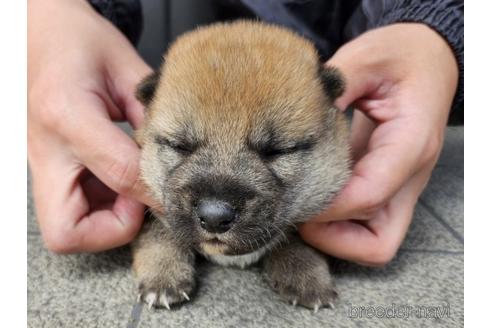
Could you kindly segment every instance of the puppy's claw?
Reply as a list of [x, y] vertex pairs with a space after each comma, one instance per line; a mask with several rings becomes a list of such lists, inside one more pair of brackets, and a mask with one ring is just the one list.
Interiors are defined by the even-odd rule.
[[162, 296], [161, 294], [161, 299], [160, 299], [162, 303], [166, 309], [171, 310], [170, 307], [168, 300], [165, 294], [163, 294]]
[[151, 293], [146, 297], [146, 301], [148, 302], [148, 308], [149, 310], [152, 309], [157, 298], [157, 295], [155, 293]]
[[292, 301], [292, 305], [295, 307], [297, 304], [297, 299], [295, 299]]
[[137, 297], [137, 301], [138, 303], [142, 302], [142, 293], [138, 293]]
[[329, 302], [328, 305], [329, 308], [334, 309], [335, 307], [333, 303], [331, 302]]
[[314, 306], [314, 311], [313, 309], [314, 313], [317, 313], [319, 311], [319, 307], [320, 307], [319, 303], [316, 303]]
[[190, 301], [190, 299], [186, 292], [183, 291], [182, 294], [184, 298], [188, 301]]

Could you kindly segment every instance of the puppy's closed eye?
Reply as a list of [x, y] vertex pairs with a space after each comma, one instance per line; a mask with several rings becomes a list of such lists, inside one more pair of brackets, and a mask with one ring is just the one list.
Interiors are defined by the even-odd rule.
[[256, 150], [261, 157], [266, 160], [272, 160], [277, 158], [281, 156], [292, 154], [310, 150], [314, 146], [314, 142], [309, 140], [310, 141], [302, 141], [288, 144], [284, 145], [279, 145], [269, 144], [258, 147], [256, 147]]
[[178, 153], [184, 156], [186, 156], [192, 154], [196, 149], [196, 145], [193, 144], [187, 141], [181, 140], [172, 140], [160, 135], [156, 136], [155, 137], [155, 142], [159, 145], [164, 147], [168, 147]]

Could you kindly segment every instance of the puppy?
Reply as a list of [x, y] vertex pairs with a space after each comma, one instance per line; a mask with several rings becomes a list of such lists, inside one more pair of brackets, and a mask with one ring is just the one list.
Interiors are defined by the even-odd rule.
[[344, 116], [332, 104], [343, 91], [343, 81], [336, 69], [322, 67], [313, 44], [285, 29], [257, 22], [240, 21], [232, 23], [211, 25], [183, 35], [170, 48], [160, 70], [143, 80], [138, 87], [137, 97], [146, 107], [145, 124], [136, 133], [136, 138], [142, 149], [141, 172], [142, 179], [164, 211], [154, 211], [154, 218], [147, 221], [133, 245], [133, 267], [139, 282], [140, 297], [150, 305], [169, 308], [172, 304], [189, 301], [195, 287], [195, 257], [197, 252], [215, 263], [244, 267], [261, 259], [268, 282], [285, 300], [317, 310], [320, 306], [332, 306], [337, 294], [324, 256], [302, 242], [295, 232], [296, 225], [325, 209], [350, 175], [349, 162], [348, 129]]

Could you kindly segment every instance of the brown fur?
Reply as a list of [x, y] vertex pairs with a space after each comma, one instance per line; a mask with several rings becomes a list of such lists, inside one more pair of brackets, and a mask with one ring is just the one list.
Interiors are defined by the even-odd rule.
[[[343, 92], [343, 81], [336, 68], [323, 69], [311, 43], [285, 29], [265, 24], [242, 21], [230, 24], [217, 24], [185, 34], [174, 43], [165, 57], [165, 63], [159, 72], [145, 79], [139, 86], [138, 97], [147, 107], [145, 123], [137, 133], [137, 139], [142, 148], [142, 179], [167, 211], [142, 232], [135, 245], [134, 267], [141, 284], [141, 292], [150, 304], [164, 305], [183, 301], [194, 285], [192, 252], [197, 251], [209, 257], [222, 256], [221, 261], [240, 263], [251, 254], [259, 258], [268, 250], [277, 249], [266, 256], [266, 271], [271, 281], [299, 282], [298, 286], [275, 287], [285, 297], [283, 290], [289, 289], [300, 304], [314, 308], [332, 303], [335, 294], [326, 263], [321, 255], [290, 235], [292, 226], [307, 219], [327, 206], [349, 175], [348, 129], [343, 115], [333, 105], [333, 100]], [[206, 197], [228, 201], [241, 215], [230, 231], [219, 234], [205, 232], [196, 222], [196, 203]], [[304, 258], [310, 262], [309, 266], [285, 272], [279, 269]], [[163, 292], [168, 295], [166, 301], [158, 299]]]

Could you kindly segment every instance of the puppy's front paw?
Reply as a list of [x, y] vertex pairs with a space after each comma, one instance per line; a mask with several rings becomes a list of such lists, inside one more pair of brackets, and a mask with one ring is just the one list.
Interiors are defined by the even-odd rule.
[[195, 286], [194, 254], [192, 250], [176, 243], [176, 241], [162, 225], [158, 220], [146, 222], [139, 236], [132, 245], [133, 255], [133, 268], [139, 284], [139, 291], [138, 300], [147, 303], [149, 308], [158, 307], [162, 307], [170, 309], [172, 305], [184, 302], [189, 300]]
[[326, 306], [332, 308], [338, 296], [333, 283], [325, 257], [320, 253], [298, 241], [296, 241], [291, 244], [287, 245], [282, 249], [278, 249], [267, 258], [265, 264], [265, 271], [267, 280], [271, 287], [279, 293], [282, 298], [295, 305], [298, 304], [313, 309], [316, 313], [320, 307]]
[[313, 309], [316, 313], [319, 308], [325, 306], [333, 308], [338, 296], [329, 275], [325, 276], [309, 270], [303, 271], [301, 267], [290, 271], [274, 271], [269, 275], [268, 280], [271, 287], [275, 290], [286, 300], [294, 305], [298, 304]]
[[149, 309], [154, 307], [157, 308], [166, 308], [170, 310], [172, 305], [184, 302], [189, 300], [195, 286], [194, 278], [185, 276], [181, 277], [166, 277], [163, 272], [162, 275], [153, 279], [145, 281], [141, 281], [139, 285], [139, 291], [138, 300], [148, 304]]

